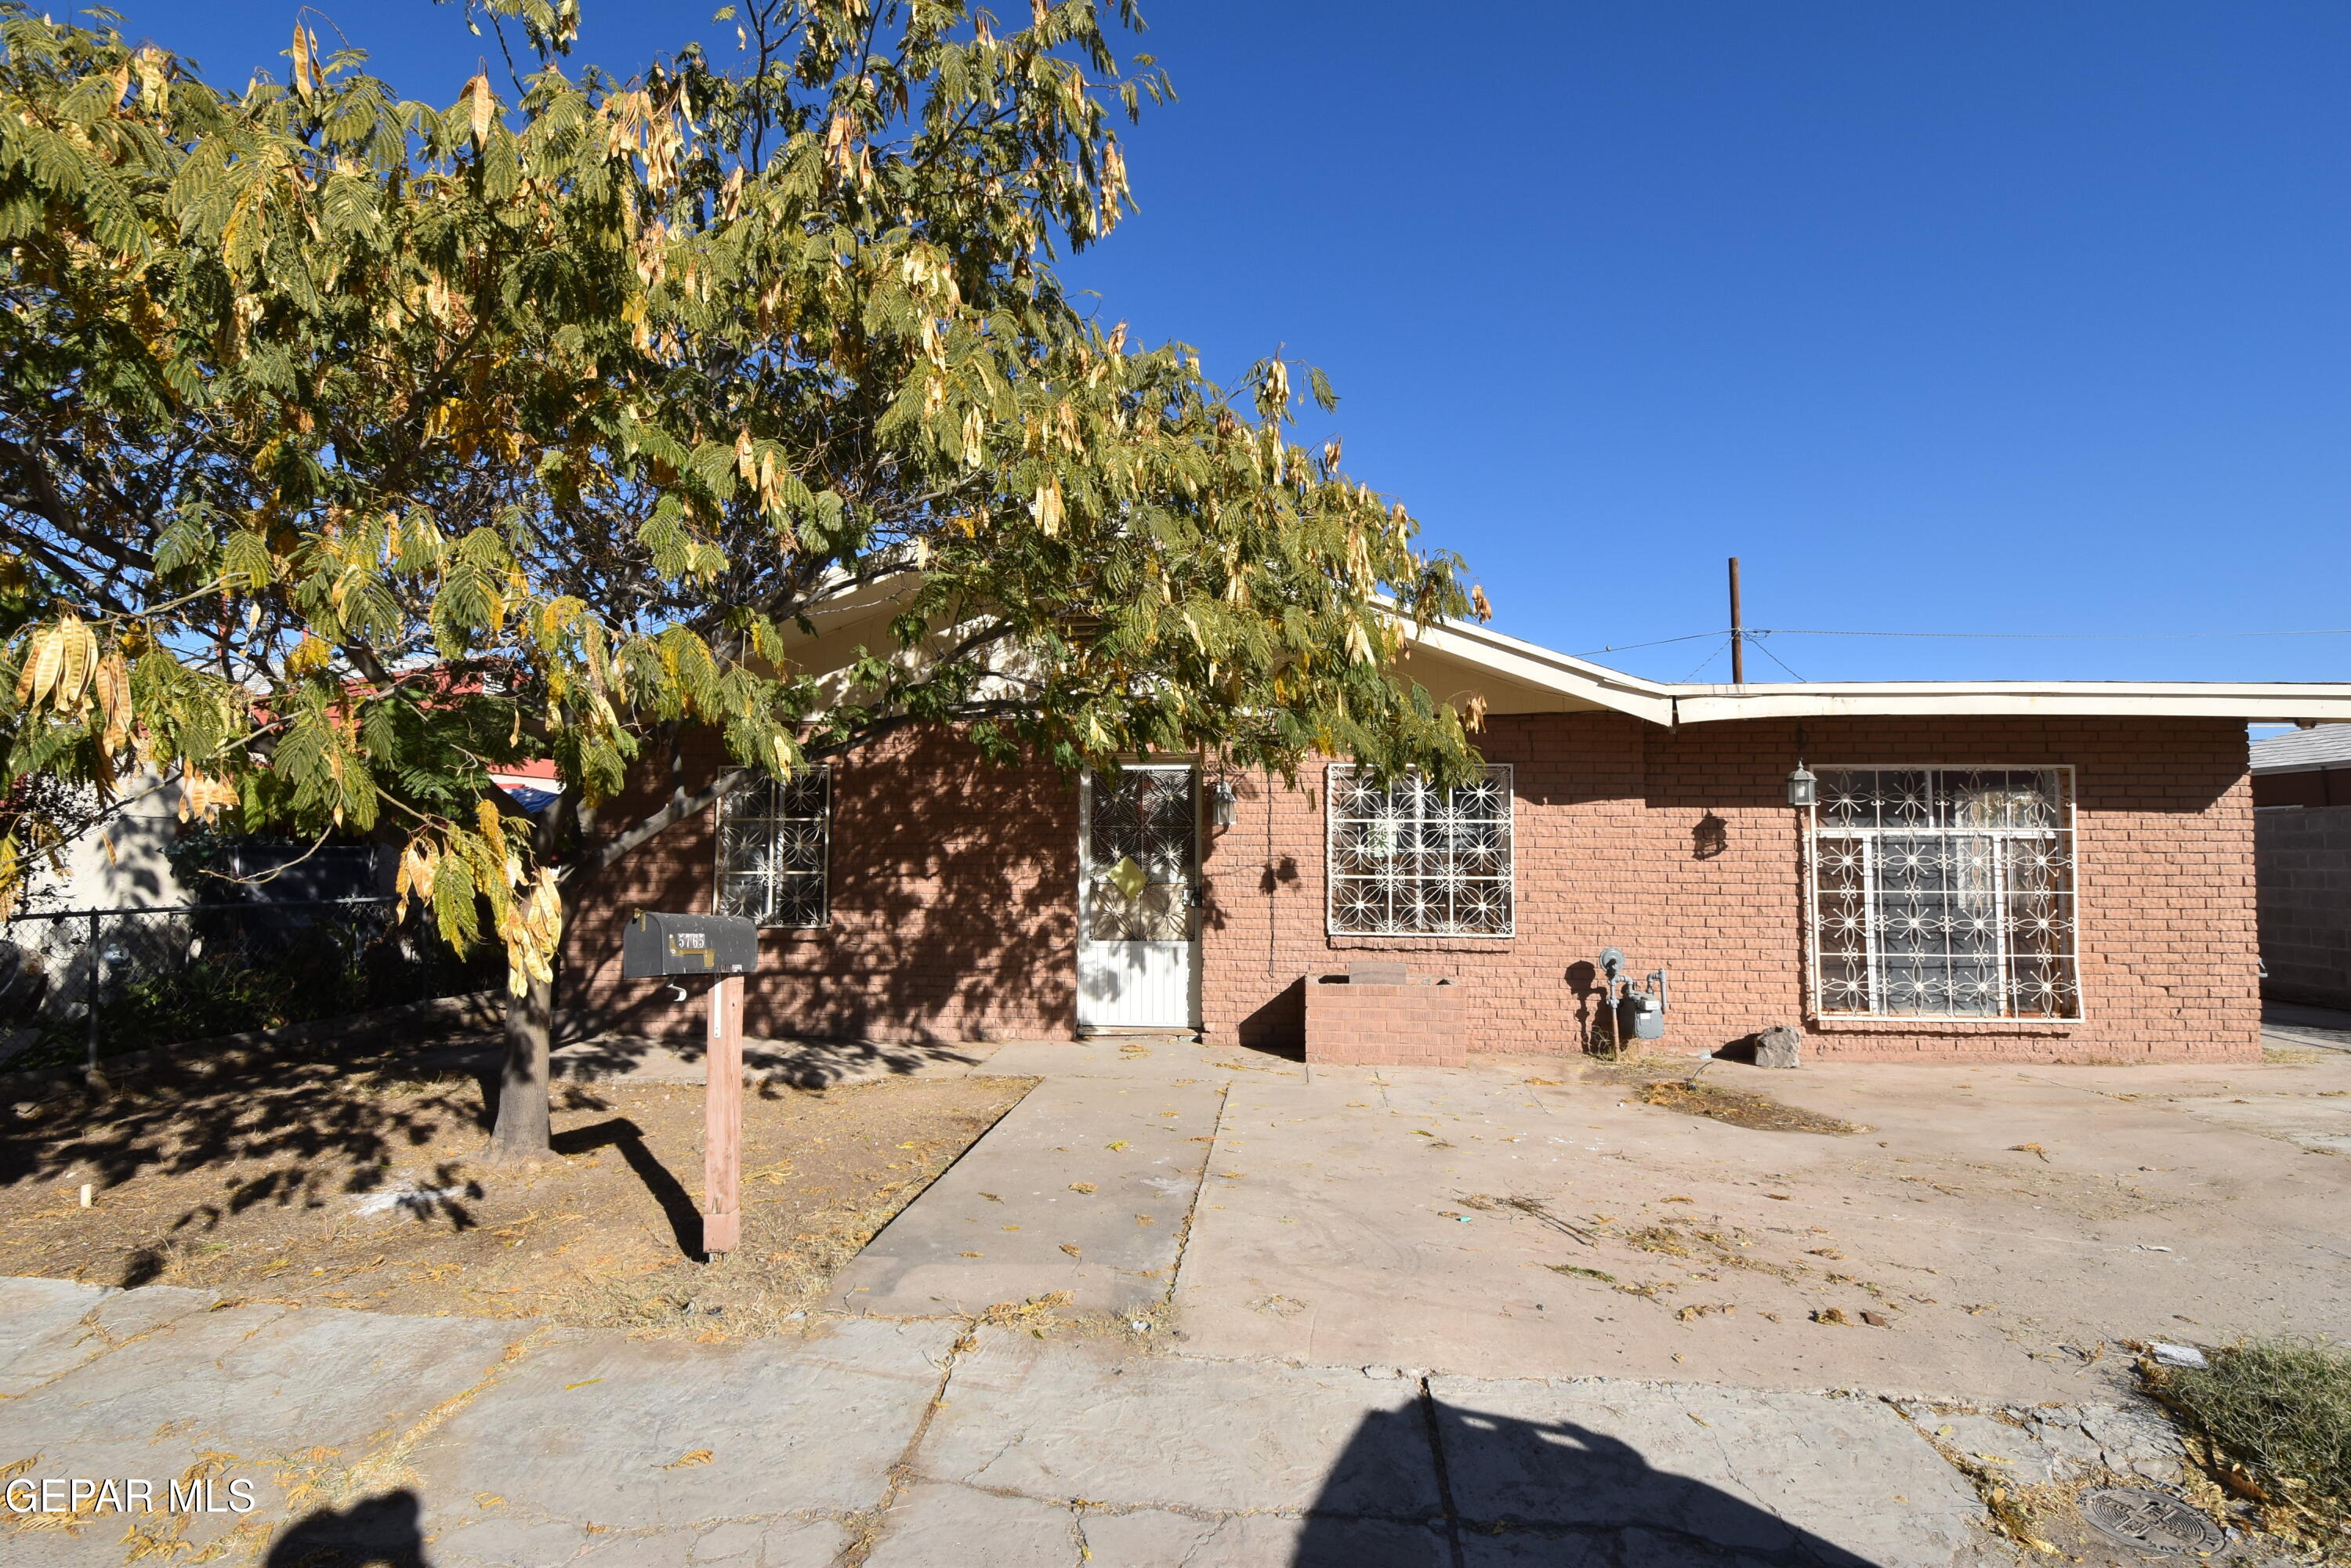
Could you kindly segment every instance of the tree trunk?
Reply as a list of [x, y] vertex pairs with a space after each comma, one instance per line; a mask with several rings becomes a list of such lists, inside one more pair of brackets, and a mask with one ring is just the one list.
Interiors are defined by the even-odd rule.
[[[532, 978], [522, 997], [508, 993], [505, 1024], [506, 1049], [495, 1125], [486, 1155], [494, 1161], [528, 1163], [551, 1157], [550, 1065], [554, 1008], [554, 983]], [[543, 864], [578, 827], [579, 810], [574, 794], [567, 789], [539, 816], [531, 831], [535, 856]], [[560, 889], [562, 930], [567, 940], [585, 883], [568, 880]], [[550, 956], [559, 970], [560, 952]]]
[[508, 995], [505, 1025], [506, 1051], [499, 1088], [496, 1124], [485, 1155], [496, 1162], [528, 1162], [551, 1155], [549, 1070], [553, 1014], [553, 984], [532, 978], [524, 996]]

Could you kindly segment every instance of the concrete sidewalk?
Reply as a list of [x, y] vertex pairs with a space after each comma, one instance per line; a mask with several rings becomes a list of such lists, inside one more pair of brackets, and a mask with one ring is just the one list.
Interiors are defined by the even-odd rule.
[[[210, 1478], [221, 1512], [0, 1516], [0, 1564], [71, 1568], [219, 1549], [216, 1562], [336, 1563], [338, 1552], [441, 1568], [613, 1564], [817, 1568], [864, 1554], [872, 1568], [1149, 1568], [1183, 1562], [1232, 1568], [1466, 1568], [1535, 1563], [1813, 1564], [1917, 1568], [2009, 1562], [1969, 1483], [1909, 1414], [1878, 1400], [1622, 1382], [1471, 1380], [1384, 1368], [1298, 1367], [1142, 1353], [1127, 1343], [935, 1321], [834, 1320], [800, 1339], [707, 1346], [485, 1322], [240, 1305], [172, 1288], [102, 1293], [55, 1281], [0, 1282], [0, 1431], [25, 1480]], [[249, 1483], [252, 1513], [227, 1512], [235, 1483]]]
[[1153, 1307], [1167, 1298], [1223, 1101], [1219, 1085], [1198, 1078], [1180, 1083], [1124, 1082], [1115, 1078], [1063, 1076], [1040, 1083], [836, 1276], [825, 1305], [837, 1310], [904, 1316], [979, 1313], [990, 1305], [1068, 1291], [1075, 1307], [1117, 1312]]

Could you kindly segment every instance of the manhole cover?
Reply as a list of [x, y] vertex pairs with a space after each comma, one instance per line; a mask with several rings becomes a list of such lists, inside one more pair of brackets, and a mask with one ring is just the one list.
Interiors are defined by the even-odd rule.
[[2119, 1542], [2145, 1550], [2180, 1554], [2214, 1552], [2225, 1543], [2223, 1532], [2213, 1521], [2174, 1496], [2152, 1490], [2105, 1488], [2085, 1492], [2079, 1500], [2082, 1514], [2095, 1530]]

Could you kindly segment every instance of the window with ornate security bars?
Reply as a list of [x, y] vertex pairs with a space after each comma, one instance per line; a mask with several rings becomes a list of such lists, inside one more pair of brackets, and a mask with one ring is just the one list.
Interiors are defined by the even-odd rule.
[[1513, 838], [1513, 772], [1509, 765], [1488, 766], [1467, 785], [1439, 790], [1415, 774], [1380, 784], [1368, 768], [1332, 764], [1326, 776], [1328, 931], [1336, 936], [1465, 937], [1506, 937], [1514, 936]]
[[2071, 768], [1823, 767], [1812, 819], [1811, 889], [1814, 1005], [1822, 1016], [2062, 1019], [2080, 1018], [2073, 782]]
[[783, 782], [765, 778], [722, 797], [718, 838], [718, 912], [753, 919], [764, 926], [808, 928], [829, 925], [828, 877], [831, 793], [829, 768], [817, 765]]

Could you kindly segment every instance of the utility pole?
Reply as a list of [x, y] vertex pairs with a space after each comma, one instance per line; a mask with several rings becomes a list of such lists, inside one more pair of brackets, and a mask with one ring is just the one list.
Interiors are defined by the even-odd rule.
[[1729, 559], [1729, 584], [1731, 646], [1731, 673], [1734, 685], [1744, 685], [1743, 640], [1740, 559], [1733, 557]]

